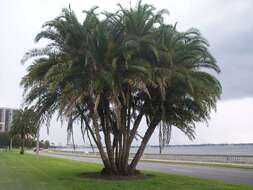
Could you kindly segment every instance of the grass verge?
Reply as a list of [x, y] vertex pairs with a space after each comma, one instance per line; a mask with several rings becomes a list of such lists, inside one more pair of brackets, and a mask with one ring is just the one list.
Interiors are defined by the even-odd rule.
[[68, 160], [45, 157], [46, 156], [37, 157], [33, 155], [20, 155], [15, 152], [0, 152], [0, 190], [76, 190], [143, 190], [217, 190], [252, 190], [253, 186], [227, 184], [219, 181], [205, 180], [191, 177], [174, 175], [151, 172], [145, 172], [147, 175], [152, 176], [145, 179], [139, 180], [114, 180], [92, 179], [80, 176], [83, 173], [91, 173], [98, 172], [102, 169], [100, 165]]

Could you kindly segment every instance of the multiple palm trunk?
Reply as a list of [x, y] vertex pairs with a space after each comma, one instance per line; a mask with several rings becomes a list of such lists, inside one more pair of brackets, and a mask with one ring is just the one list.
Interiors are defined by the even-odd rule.
[[[130, 127], [130, 120], [123, 123], [128, 125], [122, 126], [122, 122], [120, 127], [113, 128], [110, 123], [111, 122], [100, 122], [101, 119], [97, 111], [92, 115], [92, 121], [93, 127], [88, 123], [84, 114], [82, 118], [84, 120], [89, 131], [98, 149], [102, 159], [105, 168], [102, 172], [107, 174], [114, 175], [130, 175], [135, 173], [136, 168], [137, 164], [141, 157], [147, 144], [155, 129], [159, 121], [158, 119], [154, 119], [149, 125], [147, 130], [142, 138], [141, 143], [139, 147], [132, 160], [129, 163], [129, 155], [131, 146], [133, 141], [136, 136], [138, 128], [143, 117], [143, 113], [141, 111], [133, 123], [132, 127]], [[102, 118], [108, 121], [108, 118]], [[103, 123], [102, 126], [98, 123]], [[102, 136], [100, 135], [102, 131]], [[121, 120], [123, 119], [119, 118]]]

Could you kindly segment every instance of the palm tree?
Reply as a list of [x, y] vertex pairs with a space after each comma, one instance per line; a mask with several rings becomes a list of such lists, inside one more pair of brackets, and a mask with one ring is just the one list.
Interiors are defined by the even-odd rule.
[[[220, 72], [215, 60], [208, 50], [208, 44], [197, 29], [191, 29], [185, 32], [179, 32], [174, 25], [164, 24], [163, 15], [168, 13], [167, 9], [156, 12], [153, 6], [139, 2], [136, 7], [124, 8], [120, 5], [118, 11], [114, 13], [105, 12], [106, 19], [99, 19], [99, 14], [95, 13], [97, 7], [85, 12], [86, 16], [83, 22], [79, 22], [75, 14], [71, 8], [63, 9], [62, 14], [53, 20], [48, 22], [42, 27], [46, 28], [36, 36], [35, 40], [48, 39], [52, 42], [44, 48], [32, 50], [26, 53], [22, 61], [24, 62], [32, 58], [33, 61], [21, 82], [25, 90], [25, 103], [34, 106], [42, 121], [49, 121], [54, 113], [58, 112], [59, 117], [69, 118], [68, 129], [70, 129], [75, 121], [80, 121], [81, 127], [89, 134], [99, 150], [104, 166], [102, 173], [114, 175], [127, 175], [134, 174], [137, 164], [141, 157], [150, 138], [157, 127], [161, 126], [160, 143], [164, 145], [169, 142], [171, 127], [177, 127], [191, 139], [194, 138], [195, 122], [208, 121], [210, 112], [215, 106], [221, 92], [221, 86], [218, 80], [208, 72], [208, 69], [216, 72]], [[129, 152], [134, 139], [141, 137], [141, 143], [133, 159], [129, 162]], [[138, 133], [141, 121], [146, 121], [147, 128], [143, 136]]]
[[21, 139], [21, 147], [20, 154], [24, 154], [24, 152], [25, 140], [29, 138], [30, 137], [34, 137], [36, 134], [37, 128], [38, 126], [36, 113], [31, 109], [26, 108], [23, 110], [19, 110], [15, 113], [12, 124], [10, 133], [12, 138], [15, 136], [19, 136]]

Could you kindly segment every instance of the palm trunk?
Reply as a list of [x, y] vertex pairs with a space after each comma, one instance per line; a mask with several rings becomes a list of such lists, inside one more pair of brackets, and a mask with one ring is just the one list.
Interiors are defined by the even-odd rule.
[[152, 121], [144, 136], [140, 146], [131, 163], [129, 167], [129, 171], [131, 172], [135, 170], [138, 162], [139, 162], [140, 159], [143, 154], [144, 151], [147, 144], [155, 129], [158, 122], [157, 121], [153, 121], [153, 123]]
[[24, 148], [25, 140], [26, 139], [22, 138], [21, 148], [20, 153], [21, 154], [23, 155], [24, 153]]
[[129, 132], [129, 134], [127, 142], [127, 147], [126, 151], [125, 164], [127, 166], [127, 170], [129, 170], [128, 167], [129, 167], [128, 164], [129, 155], [131, 147], [131, 145], [136, 134], [136, 133], [141, 121], [144, 114], [144, 111], [142, 110], [137, 117], [133, 125], [132, 131], [131, 129]]
[[161, 138], [162, 134], [162, 127], [160, 124], [159, 131], [159, 154], [162, 154], [162, 136]]
[[72, 143], [74, 151], [75, 151], [76, 148], [75, 145], [74, 139], [73, 128], [71, 132], [72, 139]]
[[118, 174], [118, 170], [115, 162], [113, 151], [111, 143], [111, 140], [110, 135], [108, 130], [107, 133], [105, 136], [105, 141], [107, 152], [107, 153], [110, 163], [112, 171], [114, 174]]
[[[130, 129], [131, 117], [131, 106], [128, 101], [128, 108], [123, 106], [122, 103], [123, 100], [119, 100], [117, 96], [115, 99], [115, 119], [113, 122], [110, 113], [106, 109], [106, 102], [100, 102], [100, 96], [98, 96], [95, 101], [95, 105], [90, 105], [94, 107], [91, 113], [92, 126], [90, 126], [89, 122], [83, 112], [80, 108], [78, 109], [81, 114], [81, 116], [99, 151], [102, 160], [104, 165], [104, 168], [101, 173], [108, 175], [133, 175], [137, 164], [140, 159], [149, 140], [153, 133], [158, 122], [158, 120], [156, 119], [150, 123], [149, 127], [144, 136], [141, 143], [140, 147], [130, 165], [128, 164], [129, 154], [130, 148], [145, 111], [141, 110], [137, 117], [135, 119], [132, 129]], [[103, 132], [104, 138], [104, 143], [106, 151], [104, 149], [100, 133]], [[113, 133], [114, 138], [112, 143], [111, 137], [111, 133]], [[97, 111], [98, 106], [102, 106], [98, 109]]]
[[95, 136], [98, 150], [99, 150], [101, 157], [102, 160], [104, 164], [106, 170], [111, 170], [111, 168], [112, 168], [108, 158], [103, 148], [102, 142], [101, 141], [101, 137], [99, 133], [98, 116], [98, 115], [97, 111], [93, 111], [96, 112], [92, 114], [92, 118], [95, 131]]
[[[109, 168], [110, 164], [108, 158], [105, 153], [101, 142], [101, 138], [99, 132], [99, 127], [97, 121], [97, 115], [96, 115], [97, 113], [92, 114], [93, 125], [95, 130], [94, 131], [92, 130], [90, 125], [89, 124], [89, 123], [86, 118], [82, 113], [83, 112], [79, 112], [81, 113], [81, 116], [84, 121], [86, 126], [92, 137], [97, 147], [100, 154], [102, 160], [105, 167], [105, 168]], [[80, 109], [78, 110], [80, 111]], [[88, 132], [87, 133], [88, 135]]]
[[36, 149], [36, 155], [39, 155], [40, 145], [39, 144], [40, 140], [39, 142], [40, 136], [40, 127], [38, 127], [37, 130], [37, 136]]
[[11, 136], [10, 141], [9, 149], [12, 150], [13, 138]]
[[[113, 172], [113, 173], [118, 174], [118, 169], [116, 165], [113, 149], [111, 138], [111, 137], [110, 133], [111, 135], [112, 128], [109, 121], [108, 117], [107, 116], [104, 120], [105, 128], [105, 135], [104, 133], [105, 137], [105, 143], [107, 151], [107, 153]], [[106, 116], [109, 114], [106, 112], [105, 116]]]

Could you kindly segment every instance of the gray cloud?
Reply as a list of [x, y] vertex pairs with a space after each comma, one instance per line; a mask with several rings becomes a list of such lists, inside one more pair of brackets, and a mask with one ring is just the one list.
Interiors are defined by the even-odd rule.
[[[222, 72], [218, 77], [222, 83], [223, 89], [223, 93], [222, 97], [225, 99], [231, 98], [236, 99], [246, 97], [253, 97], [253, 87], [252, 83], [253, 79], [253, 45], [252, 47], [253, 42], [253, 38], [252, 34], [250, 35], [250, 31], [246, 32], [241, 32], [241, 35], [236, 35], [231, 37], [227, 37], [225, 41], [224, 39], [218, 46], [212, 48], [215, 56], [221, 68]], [[253, 32], [253, 24], [251, 29]]]
[[[253, 97], [253, 87], [252, 83], [253, 79], [253, 24], [253, 13], [251, 9], [253, 6], [253, 1], [246, 0], [244, 1], [231, 1], [224, 3], [225, 1], [214, 2], [211, 7], [205, 12], [205, 16], [210, 14], [213, 16], [206, 16], [207, 20], [206, 19], [207, 24], [203, 24], [200, 28], [203, 28], [203, 33], [209, 41], [211, 45], [211, 50], [216, 58], [219, 65], [220, 65], [222, 72], [218, 77], [222, 83], [223, 89], [222, 99], [236, 99], [246, 97]], [[207, 2], [206, 9], [209, 6]]]

